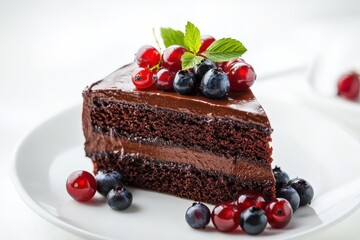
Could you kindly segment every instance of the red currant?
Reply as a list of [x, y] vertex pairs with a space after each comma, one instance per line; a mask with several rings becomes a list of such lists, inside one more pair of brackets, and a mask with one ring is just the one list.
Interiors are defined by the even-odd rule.
[[236, 202], [227, 202], [223, 203], [220, 203], [215, 206], [212, 212], [211, 217], [213, 223], [215, 227], [218, 231], [225, 232], [229, 232], [233, 231], [239, 226], [240, 220], [240, 212], [237, 207]]
[[162, 69], [160, 69], [155, 76], [157, 89], [158, 88], [162, 90], [172, 90], [173, 88], [173, 83], [175, 76], [176, 75], [172, 72], [164, 68]]
[[239, 211], [242, 212], [248, 208], [253, 206], [263, 208], [261, 209], [265, 209], [266, 205], [266, 202], [264, 196], [260, 193], [253, 190], [245, 190], [247, 191], [240, 192], [239, 197], [237, 201]]
[[244, 62], [239, 62], [234, 64], [233, 64], [231, 68], [227, 71], [228, 76], [230, 80], [230, 89], [234, 91], [242, 91], [246, 90], [253, 85], [254, 82], [256, 78], [256, 75], [254, 70], [252, 66]]
[[215, 40], [215, 38], [209, 35], [205, 35], [201, 36], [201, 46], [199, 50], [199, 53], [201, 53], [205, 51]]
[[91, 199], [92, 199], [96, 192], [97, 187], [95, 177], [90, 173], [86, 171], [78, 170], [80, 171], [76, 171], [69, 175], [69, 176], [66, 183], [66, 187], [67, 191], [71, 197], [78, 201], [87, 201]]
[[181, 62], [181, 56], [187, 51], [184, 47], [177, 45], [173, 45], [164, 50], [162, 61], [162, 67], [166, 68], [171, 71], [176, 73], [177, 72], [182, 69]]
[[151, 87], [154, 83], [153, 77], [154, 73], [154, 72], [146, 68], [138, 68], [134, 70], [132, 74], [132, 81], [134, 85], [135, 85], [137, 89], [145, 89]]
[[358, 98], [360, 91], [360, 78], [359, 74], [355, 73], [354, 71], [343, 76], [338, 80], [337, 87], [338, 91], [338, 95], [346, 99], [352, 100], [356, 100]]
[[144, 45], [137, 51], [136, 56], [136, 60], [137, 64], [141, 67], [147, 68], [151, 68], [155, 66], [159, 63], [160, 59], [160, 55], [159, 51], [155, 48], [149, 45]]
[[239, 58], [226, 62], [224, 62], [222, 66], [223, 66], [223, 70], [226, 72], [227, 71], [236, 63], [243, 62], [245, 62], [243, 59]]
[[269, 223], [273, 228], [282, 228], [286, 226], [290, 221], [292, 217], [293, 213], [293, 212], [292, 208], [290, 204], [286, 199], [281, 198], [277, 198], [272, 200], [268, 203], [268, 204], [265, 210], [266, 215]]

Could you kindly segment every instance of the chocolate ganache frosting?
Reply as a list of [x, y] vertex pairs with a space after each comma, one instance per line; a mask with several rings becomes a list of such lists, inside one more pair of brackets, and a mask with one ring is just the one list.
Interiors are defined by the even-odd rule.
[[125, 66], [117, 70], [105, 78], [91, 85], [87, 90], [97, 93], [99, 98], [109, 98], [118, 101], [122, 101], [147, 104], [158, 107], [172, 109], [189, 113], [211, 117], [222, 117], [252, 122], [260, 126], [271, 128], [267, 117], [264, 110], [258, 102], [250, 89], [239, 92], [230, 91], [228, 95], [222, 99], [211, 99], [201, 95], [182, 95], [175, 92], [167, 92], [156, 89], [146, 90], [137, 90], [131, 80], [131, 73], [138, 66], [134, 63]]

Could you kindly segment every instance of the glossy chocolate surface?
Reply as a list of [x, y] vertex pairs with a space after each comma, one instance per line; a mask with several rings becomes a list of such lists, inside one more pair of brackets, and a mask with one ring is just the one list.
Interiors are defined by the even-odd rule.
[[87, 91], [95, 93], [99, 99], [103, 98], [108, 100], [121, 101], [146, 104], [159, 107], [210, 117], [220, 117], [249, 122], [260, 125], [264, 127], [271, 128], [269, 121], [264, 110], [258, 102], [250, 89], [242, 92], [230, 92], [227, 96], [222, 99], [210, 99], [205, 97], [200, 94], [188, 96], [179, 94], [175, 92], [167, 92], [159, 90], [155, 88], [150, 90], [137, 90], [131, 80], [131, 72], [137, 67], [136, 64], [129, 64], [117, 70], [102, 80], [95, 83], [88, 88]]

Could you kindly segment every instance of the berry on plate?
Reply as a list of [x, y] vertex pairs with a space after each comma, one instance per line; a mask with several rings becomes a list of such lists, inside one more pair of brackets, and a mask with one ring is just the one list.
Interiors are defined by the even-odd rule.
[[238, 209], [236, 202], [227, 202], [223, 203], [220, 203], [215, 206], [212, 212], [211, 216], [212, 222], [215, 227], [218, 231], [225, 232], [231, 232], [235, 230], [239, 225], [240, 217], [240, 212]]
[[261, 208], [252, 206], [254, 207], [247, 208], [244, 212], [241, 213], [240, 220], [240, 225], [243, 231], [251, 235], [257, 235], [263, 232], [267, 224], [267, 218], [265, 212]]
[[275, 198], [277, 199], [272, 199], [268, 204], [265, 210], [268, 222], [273, 228], [282, 228], [286, 226], [290, 221], [292, 217], [293, 213], [293, 212], [292, 208], [290, 204], [286, 199], [280, 198]]
[[97, 187], [96, 185], [96, 181], [94, 177], [91, 173], [82, 170], [78, 170], [70, 174], [67, 180], [66, 184], [66, 188], [68, 193], [71, 197], [77, 201], [82, 201], [80, 202], [87, 201], [91, 199], [92, 199], [96, 192]]
[[132, 203], [133, 197], [131, 192], [124, 187], [119, 186], [117, 188], [110, 190], [107, 196], [107, 202], [110, 207], [115, 210], [123, 210], [129, 208]]
[[95, 177], [97, 185], [97, 191], [102, 195], [106, 197], [109, 191], [119, 186], [123, 186], [124, 184], [124, 179], [122, 175], [119, 172], [110, 170], [105, 170], [107, 171], [98, 171]]
[[265, 209], [266, 205], [266, 202], [264, 196], [260, 193], [253, 190], [248, 190], [240, 192], [237, 202], [239, 211], [242, 212], [248, 208], [254, 206], [259, 207], [263, 209]]
[[303, 206], [311, 203], [311, 199], [312, 200], [314, 196], [314, 192], [313, 188], [309, 182], [301, 178], [293, 178], [295, 179], [291, 179], [288, 183], [288, 185], [295, 189], [298, 193], [300, 198], [300, 206]]
[[275, 166], [274, 170], [273, 168], [273, 172], [276, 182], [276, 191], [280, 190], [283, 187], [288, 183], [290, 179], [287, 173], [281, 170], [281, 168], [277, 166]]
[[190, 227], [197, 229], [203, 229], [209, 224], [210, 220], [210, 211], [208, 207], [204, 204], [199, 202], [194, 202], [191, 207], [188, 208], [185, 215], [186, 222], [188, 223]]
[[300, 203], [300, 199], [299, 195], [295, 189], [290, 186], [286, 186], [282, 188], [277, 192], [277, 197], [286, 199], [290, 203], [293, 210], [294, 213], [298, 208]]

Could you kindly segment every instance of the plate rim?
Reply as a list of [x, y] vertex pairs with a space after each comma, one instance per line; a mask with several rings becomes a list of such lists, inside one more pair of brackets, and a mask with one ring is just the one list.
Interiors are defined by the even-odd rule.
[[67, 112], [75, 109], [81, 107], [81, 103], [78, 103], [71, 105], [48, 117], [36, 124], [23, 134], [20, 139], [15, 146], [12, 152], [12, 156], [10, 166], [10, 176], [13, 184], [18, 194], [24, 203], [35, 213], [42, 218], [46, 220], [54, 225], [74, 234], [85, 238], [98, 239], [107, 239], [100, 235], [75, 227], [51, 214], [43, 208], [29, 195], [17, 174], [17, 166], [19, 162], [19, 151], [23, 146], [28, 138], [30, 138], [32, 134], [39, 130], [45, 124], [49, 122], [54, 120], [63, 114]]

